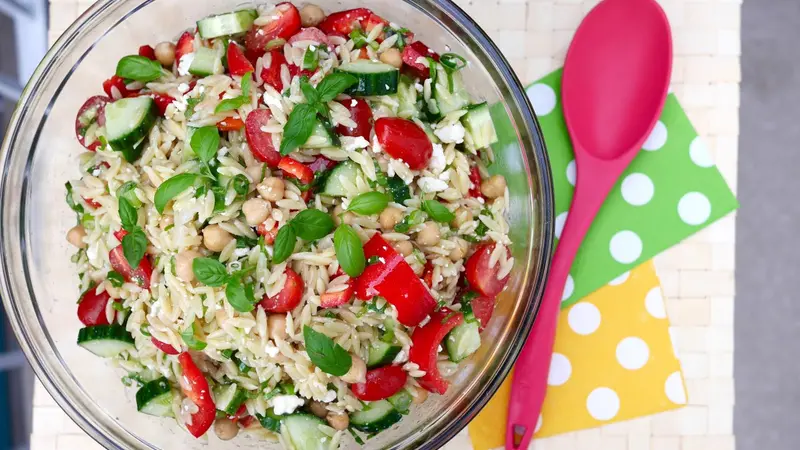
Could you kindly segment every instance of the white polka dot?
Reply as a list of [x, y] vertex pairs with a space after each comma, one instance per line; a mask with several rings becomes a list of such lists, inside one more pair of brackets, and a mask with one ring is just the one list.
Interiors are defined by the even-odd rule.
[[561, 235], [568, 216], [568, 212], [563, 212], [556, 217], [554, 226], [555, 230], [555, 236], [559, 239]]
[[667, 140], [667, 136], [668, 134], [667, 129], [663, 122], [659, 120], [656, 124], [654, 128], [644, 144], [643, 145], [643, 149], [647, 151], [653, 151], [658, 150], [663, 147]]
[[646, 204], [652, 199], [654, 192], [654, 185], [652, 181], [647, 175], [640, 173], [633, 173], [625, 177], [621, 185], [621, 194], [626, 202], [634, 206], [641, 206]]
[[542, 415], [540, 414], [538, 418], [537, 423], [535, 428], [534, 433], [536, 433], [541, 429], [543, 421], [542, 419]]
[[687, 402], [686, 394], [680, 372], [673, 372], [667, 379], [665, 385], [665, 393], [669, 400], [676, 404], [686, 404]]
[[593, 333], [599, 328], [601, 321], [601, 315], [599, 310], [594, 304], [587, 302], [582, 302], [573, 306], [568, 313], [568, 322], [571, 329], [576, 333], [582, 335], [588, 335]]
[[559, 353], [553, 353], [547, 381], [548, 385], [553, 386], [560, 386], [567, 382], [571, 376], [572, 370], [571, 364], [567, 357]]
[[531, 86], [528, 90], [528, 96], [536, 114], [540, 116], [544, 116], [552, 112], [556, 105], [557, 99], [555, 92], [549, 85], [538, 83]]
[[620, 405], [620, 401], [619, 397], [615, 391], [606, 387], [601, 387], [592, 391], [587, 398], [587, 408], [590, 415], [597, 420], [605, 421], [613, 419], [619, 411]]
[[689, 149], [689, 154], [691, 159], [697, 166], [705, 168], [712, 167], [714, 164], [707, 147], [702, 139], [698, 136], [692, 140]]
[[691, 192], [684, 195], [680, 200], [678, 204], [678, 212], [680, 217], [683, 222], [689, 225], [700, 225], [704, 223], [709, 219], [711, 212], [711, 205], [708, 199], [704, 194], [697, 192]]
[[628, 280], [630, 273], [631, 272], [627, 271], [626, 272], [615, 278], [608, 283], [608, 284], [612, 286], [616, 286], [621, 284]]
[[568, 275], [562, 294], [562, 301], [569, 299], [572, 295], [574, 291], [574, 280], [572, 276]]
[[630, 370], [637, 370], [643, 367], [647, 362], [649, 358], [649, 348], [646, 342], [640, 338], [636, 337], [627, 337], [620, 341], [616, 348], [616, 356], [617, 360], [623, 368]]
[[576, 164], [575, 160], [573, 160], [568, 163], [566, 171], [566, 176], [568, 181], [570, 185], [575, 186], [576, 182]]
[[640, 238], [635, 232], [628, 230], [624, 230], [616, 233], [612, 238], [610, 242], [610, 252], [613, 259], [622, 264], [629, 264], [634, 262], [641, 256], [642, 248], [642, 242]]
[[645, 305], [647, 312], [656, 319], [665, 319], [666, 315], [665, 304], [662, 295], [661, 289], [658, 287], [654, 287], [646, 294]]

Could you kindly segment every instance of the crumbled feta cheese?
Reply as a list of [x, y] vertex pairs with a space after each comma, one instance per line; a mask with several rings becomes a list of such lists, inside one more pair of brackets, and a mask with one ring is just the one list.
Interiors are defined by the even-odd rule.
[[380, 145], [377, 136], [377, 135], [373, 137], [372, 142], [372, 151], [375, 153], [380, 153], [382, 150], [382, 146]]
[[416, 182], [422, 191], [427, 193], [440, 192], [446, 190], [448, 186], [448, 183], [439, 179], [430, 177], [422, 177]]
[[439, 144], [434, 143], [432, 146], [433, 150], [431, 158], [428, 166], [431, 171], [437, 174], [442, 172], [446, 166], [446, 161], [443, 149], [443, 147]]
[[358, 104], [358, 100], [354, 99], [350, 100], [350, 106], [351, 108], [355, 108]]
[[463, 125], [459, 122], [455, 122], [455, 123], [438, 129], [434, 131], [434, 134], [445, 143], [455, 143], [459, 144], [464, 142], [465, 132]]
[[347, 136], [343, 136], [339, 139], [341, 139], [342, 149], [346, 151], [353, 151], [358, 149], [362, 149], [367, 147], [371, 144], [366, 139], [361, 136], [351, 137]]
[[276, 346], [269, 344], [267, 344], [265, 348], [265, 352], [268, 356], [272, 357], [276, 357], [280, 352], [280, 350]]
[[244, 256], [248, 254], [250, 250], [249, 248], [238, 248], [234, 250], [234, 254], [236, 257], [240, 257]]
[[275, 397], [274, 397], [272, 402], [273, 404], [274, 413], [278, 415], [289, 414], [293, 413], [296, 409], [304, 405], [305, 401], [302, 399], [294, 395], [280, 395]]
[[193, 61], [195, 55], [192, 51], [192, 53], [188, 53], [182, 56], [179, 61], [178, 70], [179, 75], [184, 76], [189, 74], [189, 69]]
[[185, 97], [179, 97], [173, 101], [172, 103], [177, 111], [181, 112], [185, 112], [188, 107], [188, 105], [187, 101]]
[[414, 88], [418, 91], [416, 92], [422, 93], [424, 89], [423, 85], [418, 82], [417, 81], [414, 85]]
[[177, 87], [178, 93], [179, 91], [182, 95], [183, 94], [189, 91], [189, 85], [186, 83], [180, 83]]
[[329, 403], [335, 401], [337, 397], [337, 395], [336, 391], [332, 390], [328, 390], [322, 400], [324, 402]]

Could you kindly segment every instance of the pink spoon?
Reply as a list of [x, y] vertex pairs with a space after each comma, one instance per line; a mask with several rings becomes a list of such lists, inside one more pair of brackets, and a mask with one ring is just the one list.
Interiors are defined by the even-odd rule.
[[506, 438], [506, 450], [527, 449], [537, 424], [545, 396], [559, 309], [565, 284], [576, 253], [597, 212], [611, 189], [642, 146], [660, 116], [668, 91], [672, 60], [672, 44], [669, 24], [663, 11], [654, 0], [604, 0], [591, 11], [579, 26], [566, 57], [562, 85], [563, 107], [567, 125], [573, 143], [577, 168], [577, 179], [574, 197], [554, 258], [543, 300], [527, 343], [516, 363], [509, 408]]

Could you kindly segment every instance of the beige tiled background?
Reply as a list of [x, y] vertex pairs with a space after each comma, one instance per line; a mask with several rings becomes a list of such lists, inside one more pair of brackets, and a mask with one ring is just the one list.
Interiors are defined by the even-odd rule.
[[[535, 443], [536, 450], [734, 450], [733, 423], [733, 318], [735, 221], [731, 215], [658, 257], [656, 263], [667, 301], [668, 313], [673, 325], [671, 332], [682, 363], [689, 393], [689, 405], [678, 411], [542, 440]], [[672, 87], [700, 134], [704, 138], [721, 171], [732, 188], [736, 190], [740, 67], [740, 0], [659, 0], [669, 17], [673, 30], [675, 54]], [[530, 82], [560, 66], [573, 33], [582, 17], [598, 1], [588, 0], [456, 0], [495, 40], [524, 82]], [[55, 404], [41, 386], [36, 386], [32, 450], [65, 450], [99, 448]], [[51, 43], [90, 3], [71, 0], [51, 0]], [[447, 450], [470, 449], [465, 431], [446, 446]]]

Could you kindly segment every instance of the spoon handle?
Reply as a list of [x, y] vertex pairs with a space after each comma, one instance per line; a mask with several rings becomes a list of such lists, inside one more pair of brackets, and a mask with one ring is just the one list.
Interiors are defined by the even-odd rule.
[[515, 366], [508, 415], [505, 450], [527, 449], [536, 428], [545, 396], [558, 316], [563, 292], [572, 263], [584, 237], [599, 209], [621, 172], [615, 165], [587, 155], [576, 147], [577, 180], [575, 194], [553, 260], [544, 296], [531, 332]]

